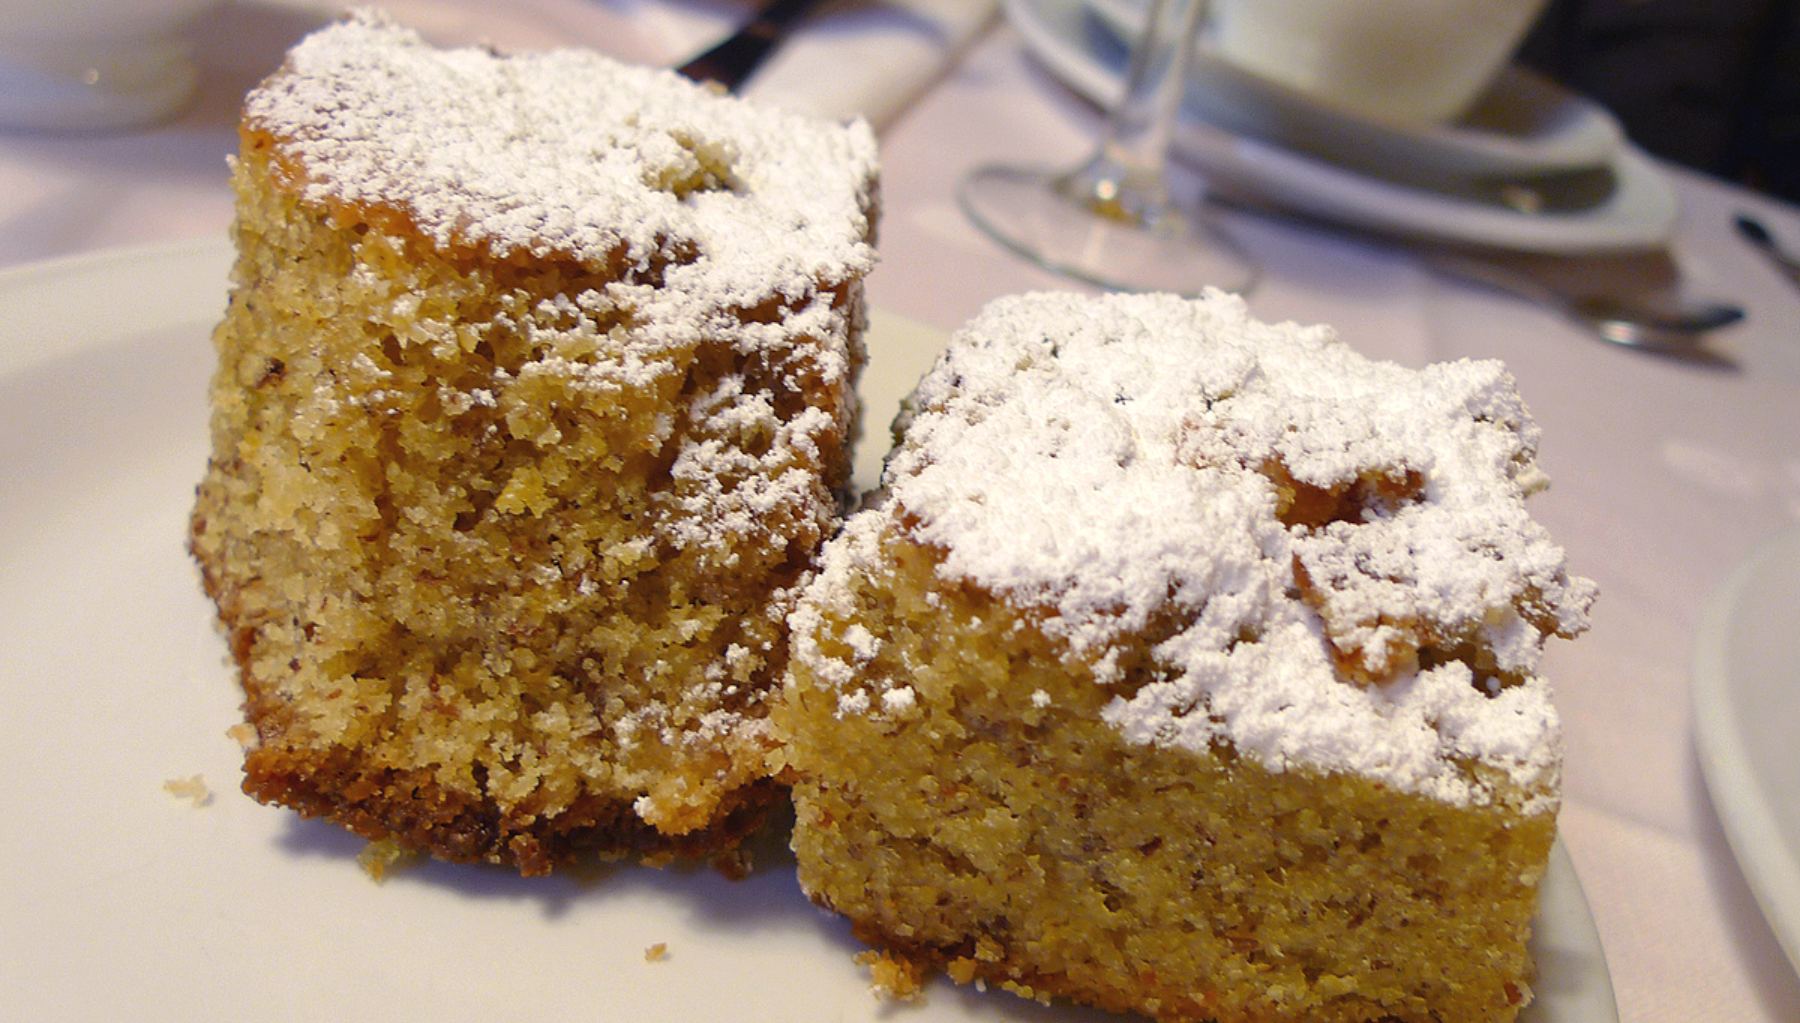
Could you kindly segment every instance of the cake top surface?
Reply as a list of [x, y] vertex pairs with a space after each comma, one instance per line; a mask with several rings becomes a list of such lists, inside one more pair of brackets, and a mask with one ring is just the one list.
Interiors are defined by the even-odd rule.
[[568, 256], [590, 265], [636, 268], [672, 263], [667, 283], [724, 307], [757, 305], [775, 291], [791, 299], [811, 292], [814, 283], [865, 274], [873, 261], [864, 211], [876, 174], [875, 139], [866, 124], [836, 125], [749, 104], [662, 70], [624, 65], [589, 51], [566, 50], [503, 57], [482, 48], [438, 49], [377, 13], [360, 11], [307, 37], [246, 101], [245, 123], [270, 135], [305, 171], [304, 195], [315, 201], [381, 205], [399, 209], [438, 244], [484, 245], [499, 255]]
[[[847, 530], [867, 533], [888, 517], [905, 523], [912, 538], [941, 551], [940, 575], [976, 584], [1023, 608], [1042, 609], [1043, 627], [1106, 684], [1118, 680], [1120, 654], [1149, 639], [1156, 678], [1110, 705], [1106, 717], [1134, 740], [1202, 747], [1220, 737], [1277, 770], [1295, 764], [1354, 771], [1454, 802], [1482, 799], [1453, 761], [1476, 759], [1527, 783], [1553, 776], [1560, 753], [1547, 684], [1534, 674], [1547, 635], [1582, 631], [1594, 584], [1566, 574], [1563, 553], [1524, 509], [1524, 498], [1546, 482], [1535, 466], [1536, 428], [1499, 363], [1458, 361], [1416, 371], [1363, 358], [1325, 329], [1256, 323], [1239, 299], [1216, 292], [1197, 302], [1166, 296], [1029, 295], [996, 301], [958, 335], [906, 405], [904, 438], [887, 464], [882, 505]], [[833, 555], [840, 563], [869, 548], [850, 536]]]

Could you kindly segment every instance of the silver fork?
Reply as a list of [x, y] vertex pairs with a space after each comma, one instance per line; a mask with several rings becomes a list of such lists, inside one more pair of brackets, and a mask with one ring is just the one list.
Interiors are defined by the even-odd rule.
[[804, 16], [819, 4], [822, 0], [772, 0], [729, 37], [676, 68], [677, 72], [695, 81], [712, 82], [736, 93]]

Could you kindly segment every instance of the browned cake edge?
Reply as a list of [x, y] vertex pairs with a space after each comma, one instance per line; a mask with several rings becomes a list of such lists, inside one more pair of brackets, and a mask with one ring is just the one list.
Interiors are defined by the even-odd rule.
[[[875, 920], [844, 911], [816, 892], [808, 896], [817, 907], [848, 919], [853, 937], [875, 951], [857, 957], [865, 965], [886, 959], [889, 969], [876, 971], [873, 987], [883, 997], [912, 1000], [931, 976], [940, 972], [958, 985], [979, 984], [996, 986], [1015, 995], [1048, 1005], [1055, 999], [1112, 1013], [1145, 1017], [1164, 1023], [1309, 1023], [1308, 1017], [1241, 1012], [1226, 1016], [1188, 989], [1162, 982], [1153, 969], [1144, 968], [1134, 984], [1119, 988], [1104, 987], [1060, 974], [1040, 972], [1027, 957], [1011, 955], [982, 959], [973, 940], [945, 948], [898, 935]], [[1532, 1001], [1530, 987], [1506, 983], [1516, 1012]], [[1373, 1023], [1399, 1022], [1400, 1017], [1382, 1016]], [[901, 977], [897, 985], [882, 979], [896, 973]], [[1526, 983], [1535, 983], [1535, 976], [1526, 976]]]
[[257, 730], [259, 743], [245, 752], [243, 792], [262, 803], [287, 806], [306, 818], [327, 819], [372, 842], [391, 838], [404, 846], [450, 862], [511, 864], [526, 876], [541, 875], [585, 857], [605, 859], [630, 858], [657, 865], [673, 857], [712, 860], [722, 872], [737, 875], [746, 868], [735, 852], [744, 839], [762, 827], [771, 809], [786, 798], [786, 786], [771, 778], [736, 790], [727, 796], [710, 826], [681, 835], [666, 835], [639, 819], [628, 800], [585, 799], [553, 817], [520, 823], [506, 820], [490, 801], [455, 792], [436, 783], [428, 772], [365, 768], [351, 749], [339, 749], [321, 758], [279, 744], [283, 701], [260, 684], [249, 666], [256, 628], [221, 583], [196, 538], [206, 529], [206, 517], [198, 506], [190, 521], [188, 548], [199, 567], [204, 591], [215, 603], [245, 695], [244, 716]]
[[[977, 957], [973, 941], [948, 949], [902, 938], [868, 920], [849, 917], [854, 938], [879, 950], [882, 957], [900, 963], [916, 985], [939, 971], [959, 985], [981, 982], [1047, 1005], [1055, 998], [1117, 1014], [1139, 1014], [1143, 1010], [1142, 998], [1101, 989], [1071, 979], [1062, 974], [1049, 974], [1034, 970], [1024, 958], [1008, 956], [989, 962]], [[1182, 992], [1163, 992], [1166, 1011], [1155, 1017], [1163, 1023], [1211, 1023], [1215, 1016], [1203, 1003]], [[812, 900], [822, 908], [848, 916], [815, 895]], [[1274, 1018], [1243, 1023], [1292, 1023]], [[1154, 985], [1155, 977], [1146, 977], [1146, 986]], [[907, 991], [891, 992], [904, 997]]]

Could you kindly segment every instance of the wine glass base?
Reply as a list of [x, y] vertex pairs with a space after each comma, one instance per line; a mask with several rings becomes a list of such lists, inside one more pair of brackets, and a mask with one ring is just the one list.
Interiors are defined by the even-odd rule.
[[1008, 248], [1046, 268], [1108, 289], [1195, 295], [1207, 288], [1243, 293], [1256, 281], [1256, 267], [1234, 240], [1204, 220], [1160, 202], [1146, 208], [1141, 201], [1127, 204], [1121, 196], [1093, 194], [1079, 171], [1072, 173], [1001, 165], [981, 167], [964, 178], [958, 194], [962, 209], [980, 229]]

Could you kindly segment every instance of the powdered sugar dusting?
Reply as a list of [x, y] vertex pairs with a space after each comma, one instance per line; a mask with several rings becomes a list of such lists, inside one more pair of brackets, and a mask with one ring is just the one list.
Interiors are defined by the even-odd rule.
[[826, 577], [872, 552], [874, 522], [903, 522], [913, 538], [941, 551], [940, 575], [987, 588], [1017, 605], [1048, 609], [1043, 626], [1103, 683], [1115, 683], [1119, 649], [1152, 633], [1159, 679], [1110, 704], [1105, 717], [1135, 741], [1199, 748], [1221, 738], [1276, 771], [1299, 765], [1356, 772], [1451, 802], [1481, 802], [1489, 795], [1456, 761], [1482, 761], [1528, 786], [1553, 781], [1561, 753], [1547, 684], [1534, 674], [1547, 635], [1583, 630], [1594, 584], [1566, 575], [1563, 553], [1524, 511], [1523, 498], [1543, 482], [1533, 463], [1537, 432], [1503, 368], [1492, 362], [1456, 362], [1418, 372], [1361, 358], [1326, 329], [1255, 323], [1240, 300], [1216, 293], [1193, 303], [1169, 296], [1030, 295], [997, 301], [957, 337], [908, 402], [906, 435], [887, 465], [884, 503], [847, 527]]
[[[707, 582], [669, 600], [710, 602], [712, 582], [775, 581], [812, 552], [835, 520], [865, 323], [861, 280], [871, 267], [877, 169], [873, 135], [865, 124], [835, 125], [751, 105], [674, 76], [573, 50], [505, 57], [482, 49], [437, 50], [377, 13], [361, 12], [307, 37], [245, 102], [246, 173], [266, 174], [335, 232], [359, 235], [345, 282], [365, 305], [390, 311], [391, 341], [460, 365], [462, 381], [435, 388], [444, 414], [488, 443], [603, 450], [603, 470], [651, 473], [650, 508], [623, 507], [643, 535], [595, 549], [587, 564], [541, 563], [527, 570], [544, 587], [567, 578], [584, 598], [665, 558], [684, 558]], [[734, 643], [704, 667], [678, 699], [609, 712], [619, 746], [768, 749], [775, 744], [763, 715], [774, 651], [765, 639], [755, 651]], [[441, 310], [384, 265], [398, 234], [408, 259], [435, 244], [455, 275], [472, 259], [486, 300]], [[493, 514], [537, 516], [570, 511], [537, 461], [514, 467], [491, 506]], [[371, 415], [400, 413], [384, 389], [386, 339], [340, 370]], [[678, 777], [635, 804], [652, 824], [692, 809], [698, 796]], [[338, 391], [322, 386], [295, 429], [317, 429], [339, 411]], [[702, 618], [688, 615], [675, 626], [681, 643], [708, 643]], [[779, 590], [756, 612], [778, 622], [792, 604], [793, 590]], [[601, 431], [604, 447], [570, 435], [569, 429]], [[670, 669], [659, 661], [641, 670], [657, 677]]]
[[619, 265], [641, 272], [669, 263], [667, 284], [683, 296], [712, 295], [715, 308], [752, 307], [768, 298], [770, 279], [789, 300], [810, 294], [814, 282], [861, 276], [873, 262], [863, 205], [876, 168], [873, 135], [861, 121], [843, 128], [716, 95], [667, 71], [626, 66], [593, 53], [570, 50], [502, 57], [481, 49], [438, 50], [379, 14], [360, 12], [309, 37], [290, 52], [286, 66], [247, 99], [246, 119], [302, 165], [309, 199], [400, 208], [436, 242], [486, 245], [496, 253], [568, 256], [595, 266]]
[[[491, 386], [440, 396], [450, 416], [495, 409], [512, 435], [548, 448], [564, 439], [544, 397], [559, 388], [603, 401], [636, 401], [691, 372], [696, 345], [728, 347], [739, 358], [639, 440], [647, 447], [669, 446], [671, 486], [659, 496], [658, 539], [732, 566], [740, 551], [814, 543], [837, 513], [829, 473], [854, 410], [848, 396], [861, 355], [861, 278], [870, 268], [876, 163], [873, 136], [865, 124], [835, 125], [744, 103], [658, 69], [630, 67], [582, 50], [503, 56], [482, 49], [438, 49], [377, 13], [362, 11], [307, 37], [246, 101], [246, 126], [267, 136], [302, 179], [294, 183], [309, 202], [396, 210], [437, 245], [479, 247], [495, 258], [574, 260], [602, 278], [534, 302], [503, 294], [490, 322], [409, 324], [400, 341], [467, 350], [492, 331], [523, 338], [530, 353], [520, 367], [494, 369]], [[514, 480], [497, 508], [538, 513], [547, 499], [530, 474]], [[357, 266], [351, 278], [370, 291], [385, 286], [381, 274]], [[414, 320], [418, 296], [396, 295], [396, 320]], [[814, 400], [797, 411], [776, 406], [801, 390]]]

